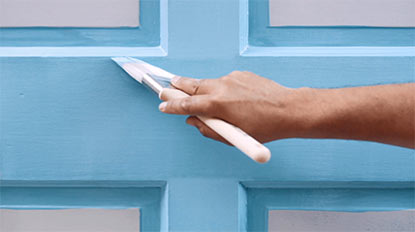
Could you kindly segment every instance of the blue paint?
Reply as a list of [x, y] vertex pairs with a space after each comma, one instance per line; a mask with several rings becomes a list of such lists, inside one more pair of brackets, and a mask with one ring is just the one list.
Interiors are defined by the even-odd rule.
[[240, 12], [239, 16], [240, 20], [239, 31], [240, 29], [240, 55], [243, 56], [265, 57], [269, 56], [273, 57], [300, 56], [347, 57], [352, 56], [415, 56], [415, 28], [395, 28], [343, 26], [339, 27], [332, 26], [328, 27], [269, 27], [269, 17], [268, 0], [241, 0], [239, 6]]
[[[414, 209], [415, 205], [414, 194], [415, 196], [414, 181], [397, 188], [384, 188], [384, 183], [377, 183], [376, 188], [363, 188], [359, 185], [354, 188], [353, 183], [344, 185], [340, 188], [333, 188], [329, 186], [314, 188], [313, 187], [303, 188], [301, 184], [293, 188], [287, 188], [283, 186], [271, 188], [246, 188], [247, 202], [248, 206], [247, 213], [247, 231], [268, 231], [268, 214], [270, 210], [313, 210], [355, 212], [378, 211], [390, 211]], [[369, 182], [369, 186], [374, 185]]]
[[249, 3], [249, 44], [253, 46], [282, 46], [286, 47], [335, 46], [415, 46], [415, 28], [395, 28], [373, 27], [350, 27], [346, 26], [318, 27], [271, 27], [269, 23], [269, 0], [247, 0]]
[[157, 46], [155, 47], [72, 47], [68, 48], [64, 47], [0, 47], [0, 57], [100, 57], [123, 56], [133, 56], [150, 57], [167, 56], [167, 47]]
[[62, 46], [66, 47], [77, 46], [99, 46], [103, 47], [110, 46], [148, 46], [148, 47], [160, 45], [160, 0], [140, 0], [140, 26], [133, 28], [129, 27], [113, 28], [78, 28], [70, 27], [64, 28], [42, 27], [14, 28], [0, 28], [1, 40], [1, 46], [23, 47], [44, 46]]
[[[180, 75], [207, 78], [214, 78], [236, 70], [249, 70], [290, 87], [308, 86], [321, 88], [414, 82], [415, 60], [414, 55], [392, 56], [380, 45], [375, 57], [354, 55], [349, 57], [303, 56], [298, 57], [268, 56], [240, 56], [241, 45], [239, 1], [169, 0], [168, 15], [162, 13], [160, 21], [170, 25], [161, 29], [162, 45], [154, 47], [132, 47], [128, 44], [122, 47], [54, 47], [58, 44], [46, 44], [47, 48], [0, 48], [0, 158], [0, 179], [17, 187], [13, 195], [26, 199], [25, 192], [33, 188], [33, 195], [42, 192], [44, 198], [53, 197], [56, 191], [63, 191], [60, 205], [71, 205], [70, 193], [92, 188], [82, 206], [88, 206], [89, 198], [92, 202], [95, 194], [102, 197], [100, 190], [110, 194], [112, 188], [118, 189], [129, 186], [124, 192], [113, 195], [112, 201], [125, 197], [124, 206], [133, 205], [145, 196], [134, 194], [148, 188], [133, 183], [151, 183], [159, 181], [167, 182], [165, 190], [156, 200], [160, 206], [159, 227], [165, 231], [235, 231], [243, 230], [244, 205], [239, 182], [252, 181], [258, 186], [267, 181], [269, 190], [284, 183], [289, 190], [294, 185], [300, 192], [293, 191], [289, 207], [303, 209], [308, 205], [302, 204], [302, 188], [312, 188], [314, 199], [318, 199], [320, 191], [312, 186], [326, 186], [331, 196], [348, 201], [359, 197], [354, 190], [373, 195], [372, 206], [386, 207], [384, 197], [403, 196], [413, 190], [402, 190], [399, 186], [415, 181], [415, 157], [414, 150], [374, 143], [353, 141], [290, 139], [267, 143], [273, 154], [272, 160], [263, 166], [255, 163], [234, 148], [204, 138], [194, 129], [184, 124], [185, 117], [160, 114], [157, 108], [159, 101], [155, 96], [133, 80], [110, 60], [111, 56], [137, 56], [145, 61]], [[361, 210], [364, 205], [357, 205], [352, 209], [348, 203], [338, 201], [335, 206], [341, 210]], [[322, 201], [321, 206], [314, 201], [314, 208], [330, 208], [327, 202]], [[25, 206], [36, 207], [43, 203], [31, 201]], [[403, 202], [395, 202], [398, 208], [409, 207]], [[278, 201], [275, 207], [284, 207]], [[355, 182], [366, 183], [357, 187]], [[161, 57], [139, 57], [156, 55]], [[343, 186], [341, 191], [336, 190], [339, 186]], [[330, 46], [331, 40], [325, 40]]]
[[164, 186], [163, 182], [151, 184], [159, 187], [138, 187], [141, 183], [129, 183], [133, 185], [125, 185], [125, 183], [101, 183], [103, 186], [96, 186], [97, 184], [88, 185], [84, 183], [60, 183], [54, 186], [52, 182], [43, 186], [36, 184], [38, 186], [31, 186], [23, 182], [20, 187], [15, 184], [11, 186], [3, 182], [0, 191], [0, 208], [13, 209], [63, 209], [86, 208], [106, 208], [113, 209], [140, 208], [140, 224], [142, 231], [156, 231], [160, 230], [160, 225], [167, 223], [161, 221], [160, 215], [164, 213], [166, 201], [161, 201], [164, 193]]
[[361, 57], [363, 56], [370, 57], [378, 57], [376, 56], [388, 57], [392, 56], [399, 57], [411, 57], [415, 56], [415, 46], [407, 47], [361, 47], [357, 46], [351, 47], [270, 47], [250, 46], [246, 46], [245, 49], [241, 50], [241, 56], [265, 57], [269, 56], [280, 57], [292, 56], [293, 57], [302, 57], [306, 56], [311, 57]]
[[[238, 231], [247, 231], [248, 221], [248, 207], [247, 196], [245, 187], [241, 184], [239, 184], [238, 187], [238, 222], [239, 224]], [[257, 220], [256, 218], [253, 220]]]
[[48, 28], [42, 27], [20, 28], [0, 28], [0, 57], [75, 57], [84, 56], [88, 57], [95, 56], [105, 57], [116, 56], [163, 56], [167, 55], [168, 24], [167, 17], [167, 0], [140, 0], [140, 27], [134, 28]]

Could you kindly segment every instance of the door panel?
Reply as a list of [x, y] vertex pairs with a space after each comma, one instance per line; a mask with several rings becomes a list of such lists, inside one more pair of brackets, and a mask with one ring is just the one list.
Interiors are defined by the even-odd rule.
[[1, 217], [0, 222], [0, 227], [1, 231], [16, 232], [39, 231], [62, 231], [109, 232], [115, 231], [132, 232], [136, 232], [140, 230], [139, 219], [139, 209], [88, 209], [42, 210], [27, 210], [1, 209], [0, 213]]
[[[145, 21], [145, 9], [141, 8], [140, 27], [149, 27], [160, 31], [156, 39], [147, 42], [145, 34], [121, 35], [119, 42], [92, 41], [70, 44], [55, 37], [39, 41], [35, 36], [23, 41], [21, 32], [15, 31], [15, 37], [9, 37], [7, 29], [1, 29], [0, 66], [0, 170], [2, 183], [13, 181], [20, 188], [27, 188], [28, 182], [37, 183], [52, 181], [59, 184], [52, 189], [44, 189], [48, 195], [63, 188], [75, 191], [69, 182], [86, 182], [91, 187], [100, 182], [103, 189], [110, 188], [113, 182], [128, 183], [123, 187], [134, 186], [131, 182], [161, 181], [166, 183], [165, 194], [159, 201], [163, 209], [159, 214], [159, 222], [152, 225], [163, 231], [235, 231], [247, 229], [248, 213], [240, 183], [251, 181], [267, 189], [271, 187], [260, 183], [293, 183], [297, 186], [313, 186], [317, 183], [341, 183], [344, 189], [353, 188], [355, 182], [371, 183], [373, 189], [377, 183], [385, 183], [384, 188], [393, 188], [395, 183], [406, 182], [413, 186], [415, 179], [415, 156], [413, 150], [369, 142], [329, 140], [288, 139], [267, 143], [273, 155], [269, 163], [261, 165], [253, 162], [236, 149], [202, 137], [196, 130], [184, 124], [185, 117], [161, 114], [157, 108], [159, 99], [133, 80], [110, 60], [111, 56], [132, 55], [179, 75], [203, 78], [215, 78], [236, 70], [248, 70], [290, 87], [306, 86], [324, 88], [391, 83], [414, 82], [414, 67], [413, 45], [408, 38], [414, 31], [388, 30], [372, 37], [383, 36], [383, 40], [374, 42], [379, 49], [370, 55], [359, 50], [351, 56], [340, 50], [333, 56], [326, 52], [281, 53], [266, 46], [275, 46], [274, 36], [269, 38], [269, 44], [261, 44], [251, 37], [251, 27], [256, 20], [242, 10], [248, 1], [174, 0], [160, 1], [167, 10], [160, 14], [160, 24]], [[313, 44], [295, 37], [296, 46], [336, 46], [329, 39]], [[343, 46], [372, 45], [360, 37], [354, 41], [352, 35]], [[383, 193], [375, 191], [375, 204], [381, 204]], [[71, 195], [61, 198], [59, 206], [71, 202]], [[265, 45], [266, 53], [248, 49]], [[383, 46], [391, 47], [396, 41], [392, 56]], [[291, 209], [301, 209], [303, 204], [299, 200]], [[2, 207], [8, 204], [3, 195], [0, 199]], [[279, 44], [278, 50], [292, 44]], [[33, 33], [47, 29], [32, 28]], [[346, 207], [348, 203], [341, 203], [338, 207]], [[118, 38], [108, 35], [100, 38]], [[86, 201], [81, 207], [88, 208]], [[35, 201], [27, 205], [36, 206]], [[332, 193], [340, 198], [342, 194]], [[149, 49], [158, 49], [156, 53]]]
[[246, 202], [247, 208], [247, 221], [246, 225], [248, 231], [365, 231], [369, 230], [380, 231], [410, 231], [415, 226], [414, 221], [415, 213], [414, 209], [415, 205], [413, 182], [367, 182], [363, 181], [349, 182], [332, 182], [328, 181], [320, 182], [310, 181], [306, 183], [292, 182], [265, 182], [249, 181], [242, 183], [239, 195]]
[[[52, 181], [8, 181], [2, 180], [0, 192], [0, 228], [20, 228], [19, 232], [27, 226], [31, 225], [34, 231], [42, 231], [46, 229], [53, 231], [87, 231], [95, 228], [116, 226], [113, 219], [109, 219], [96, 227], [92, 227], [94, 223], [98, 223], [102, 218], [114, 216], [132, 224], [126, 225], [125, 229], [135, 229], [139, 223], [141, 231], [158, 231], [167, 224], [165, 216], [167, 208], [166, 191], [166, 183], [159, 181], [146, 182], [126, 181], [70, 181], [66, 180]], [[56, 219], [55, 223], [37, 221], [48, 217]], [[15, 212], [28, 209], [28, 214]], [[70, 221], [79, 223], [70, 227]], [[8, 218], [16, 220], [16, 222], [7, 222]], [[83, 213], [86, 220], [90, 217], [90, 221], [81, 219]], [[48, 209], [57, 213], [47, 213]], [[109, 231], [122, 231], [115, 228]], [[107, 209], [117, 210], [119, 211], [104, 211]], [[39, 218], [35, 221], [27, 221], [31, 219]], [[65, 211], [59, 214], [59, 210]], [[123, 210], [134, 210], [132, 211], [121, 211]], [[59, 220], [63, 220], [60, 224]]]

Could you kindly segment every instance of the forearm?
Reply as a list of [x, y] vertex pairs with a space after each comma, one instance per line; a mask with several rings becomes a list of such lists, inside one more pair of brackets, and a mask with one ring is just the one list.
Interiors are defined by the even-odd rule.
[[312, 89], [308, 88], [298, 89], [301, 98], [307, 104], [307, 108], [304, 112], [304, 129], [297, 137], [314, 138], [327, 138], [350, 139], [374, 141], [384, 143], [414, 148], [415, 144], [415, 84], [382, 85], [376, 86], [333, 89]]

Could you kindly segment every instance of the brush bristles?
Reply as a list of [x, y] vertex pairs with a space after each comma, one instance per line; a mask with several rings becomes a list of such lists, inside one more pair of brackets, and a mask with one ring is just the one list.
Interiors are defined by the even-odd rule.
[[123, 67], [124, 64], [134, 62], [132, 61], [127, 57], [112, 57], [114, 58], [110, 58], [115, 62], [121, 67]]
[[143, 77], [145, 74], [138, 68], [133, 65], [133, 63], [126, 63], [122, 65], [122, 68], [132, 77], [137, 81], [141, 83], [142, 83]]

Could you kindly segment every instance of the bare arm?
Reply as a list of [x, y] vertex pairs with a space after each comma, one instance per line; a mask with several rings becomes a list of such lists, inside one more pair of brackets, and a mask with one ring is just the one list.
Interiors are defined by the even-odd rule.
[[304, 94], [313, 99], [312, 105], [316, 107], [312, 112], [314, 120], [313, 124], [309, 131], [302, 137], [319, 138], [330, 138], [349, 139], [373, 141], [401, 146], [415, 148], [415, 84], [396, 84], [394, 85], [383, 85], [364, 87], [345, 88], [337, 89], [310, 89], [304, 90]]
[[[293, 89], [282, 86], [273, 81], [261, 77], [249, 72], [241, 72], [237, 71], [218, 79], [209, 79], [201, 80], [189, 78], [176, 78], [172, 83], [175, 87], [184, 91], [193, 96], [178, 100], [172, 100], [160, 105], [160, 110], [167, 113], [210, 116], [220, 118], [239, 127], [260, 141], [265, 142], [286, 138], [326, 138], [351, 139], [373, 141], [413, 148], [415, 147], [415, 83], [332, 89], [319, 89], [305, 88]], [[196, 118], [191, 116], [187, 121], [191, 125], [195, 126], [206, 136], [223, 142], [227, 142]]]

